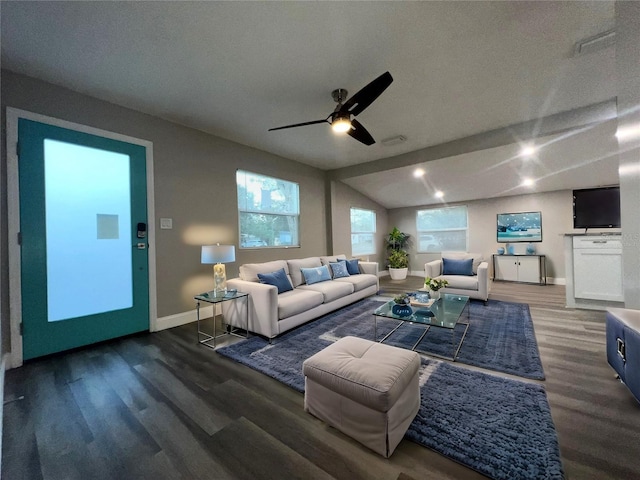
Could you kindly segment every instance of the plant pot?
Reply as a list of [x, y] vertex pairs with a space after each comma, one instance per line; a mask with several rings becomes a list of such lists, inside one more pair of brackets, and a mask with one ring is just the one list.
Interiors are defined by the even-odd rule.
[[440, 298], [441, 294], [439, 290], [430, 290], [429, 293], [431, 298], [436, 300]]
[[408, 268], [393, 268], [389, 267], [389, 273], [392, 280], [404, 280], [406, 277], [408, 272]]

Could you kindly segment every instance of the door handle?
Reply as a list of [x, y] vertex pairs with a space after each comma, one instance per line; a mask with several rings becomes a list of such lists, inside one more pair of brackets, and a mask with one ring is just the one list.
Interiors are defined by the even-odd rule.
[[146, 249], [146, 244], [141, 242], [142, 243], [138, 243], [134, 245], [132, 246], [140, 250], [142, 250]]

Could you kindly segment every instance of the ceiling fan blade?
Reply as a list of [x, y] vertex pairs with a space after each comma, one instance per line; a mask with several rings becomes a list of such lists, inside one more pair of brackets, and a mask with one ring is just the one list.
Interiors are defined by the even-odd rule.
[[366, 145], [371, 145], [375, 143], [375, 141], [368, 131], [356, 120], [352, 118], [351, 123], [352, 128], [347, 131], [346, 133], [355, 139]]
[[318, 120], [307, 122], [289, 125], [273, 128], [272, 128], [267, 131], [272, 131], [291, 128], [322, 123], [331, 123], [326, 119], [321, 119], [323, 120]]
[[385, 72], [360, 90], [347, 100], [340, 109], [340, 113], [347, 112], [354, 116], [356, 116], [364, 110], [393, 82], [393, 78], [389, 72]]

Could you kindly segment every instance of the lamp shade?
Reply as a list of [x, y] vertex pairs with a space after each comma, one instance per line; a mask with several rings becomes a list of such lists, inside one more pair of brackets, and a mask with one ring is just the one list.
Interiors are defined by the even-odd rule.
[[202, 246], [201, 257], [201, 264], [209, 264], [224, 263], [235, 262], [235, 246], [231, 245], [222, 245], [219, 244], [213, 245]]

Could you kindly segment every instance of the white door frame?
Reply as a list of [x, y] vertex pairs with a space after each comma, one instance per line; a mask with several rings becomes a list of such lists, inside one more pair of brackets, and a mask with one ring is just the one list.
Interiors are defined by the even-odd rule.
[[8, 355], [7, 368], [14, 368], [23, 365], [23, 346], [20, 325], [22, 321], [21, 262], [21, 251], [18, 242], [20, 226], [19, 177], [17, 148], [18, 138], [18, 119], [25, 119], [142, 146], [146, 148], [147, 215], [149, 294], [149, 331], [157, 331], [156, 255], [155, 246], [155, 221], [153, 177], [153, 142], [135, 138], [23, 110], [7, 107], [6, 134], [7, 168], [8, 252], [9, 262], [9, 294], [11, 350]]

